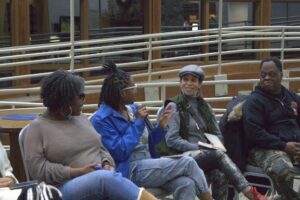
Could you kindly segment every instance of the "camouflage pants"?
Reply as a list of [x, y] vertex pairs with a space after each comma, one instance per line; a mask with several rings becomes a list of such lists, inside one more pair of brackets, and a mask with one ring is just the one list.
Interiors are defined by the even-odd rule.
[[274, 183], [275, 188], [281, 197], [281, 200], [300, 200], [300, 195], [293, 190], [293, 178], [296, 173], [292, 163], [291, 157], [283, 151], [275, 150], [268, 150], [255, 148], [250, 151], [248, 159], [251, 164], [256, 165], [262, 168], [265, 172], [267, 174], [271, 177]]
[[218, 150], [210, 150], [202, 149], [199, 154], [197, 154], [194, 158], [197, 162], [200, 168], [204, 171], [207, 176], [208, 182], [212, 184], [212, 194], [214, 199], [221, 200], [226, 200], [228, 192], [228, 181], [240, 192], [244, 190], [249, 184], [235, 164], [231, 160], [226, 153]]

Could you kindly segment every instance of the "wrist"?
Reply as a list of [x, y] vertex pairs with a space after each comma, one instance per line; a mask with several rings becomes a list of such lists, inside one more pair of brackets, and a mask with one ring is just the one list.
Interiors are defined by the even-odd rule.
[[16, 181], [14, 177], [10, 176], [6, 176], [5, 178], [9, 178], [11, 182], [10, 185], [12, 185], [16, 183]]
[[162, 131], [166, 133], [168, 130], [169, 126], [167, 124], [165, 127], [160, 125], [160, 123], [158, 126]]
[[70, 168], [70, 172], [71, 178], [75, 178], [84, 174], [82, 168]]
[[283, 146], [282, 150], [285, 152], [287, 152], [287, 144], [286, 142]]

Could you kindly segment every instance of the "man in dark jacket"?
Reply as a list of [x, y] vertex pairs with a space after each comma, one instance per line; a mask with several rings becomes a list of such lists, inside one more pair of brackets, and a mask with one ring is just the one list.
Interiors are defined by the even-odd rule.
[[282, 77], [282, 65], [279, 59], [272, 57], [262, 60], [260, 67], [260, 83], [251, 94], [244, 105], [243, 110], [243, 124], [249, 144], [250, 150], [248, 159], [250, 163], [254, 164], [262, 168], [274, 181], [276, 189], [283, 200], [292, 200], [300, 199], [300, 195], [293, 188], [294, 175], [297, 174], [293, 165], [300, 160], [300, 111], [299, 107], [300, 103], [300, 99], [298, 95], [290, 91], [281, 85]]

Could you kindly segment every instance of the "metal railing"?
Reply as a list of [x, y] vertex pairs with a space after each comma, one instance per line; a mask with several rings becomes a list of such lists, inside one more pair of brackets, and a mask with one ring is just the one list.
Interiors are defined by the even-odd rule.
[[[184, 31], [131, 36], [123, 37], [117, 37], [84, 41], [65, 42], [13, 47], [4, 48], [0, 48], [0, 69], [13, 70], [18, 67], [26, 65], [34, 66], [44, 64], [71, 63], [72, 60], [75, 65], [73, 70], [70, 66], [70, 70], [78, 73], [83, 72], [88, 72], [92, 73], [101, 69], [101, 64], [84, 68], [79, 66], [82, 59], [96, 59], [100, 61], [104, 59], [112, 58], [115, 56], [140, 54], [144, 56], [142, 60], [118, 63], [119, 67], [125, 67], [128, 69], [138, 66], [143, 66], [147, 68], [147, 72], [134, 74], [133, 77], [147, 77], [148, 83], [139, 83], [138, 86], [143, 88], [152, 86], [161, 87], [161, 99], [158, 104], [160, 106], [165, 97], [166, 87], [178, 85], [178, 82], [173, 82], [155, 83], [151, 81], [153, 76], [162, 75], [177, 72], [179, 69], [153, 71], [153, 65], [163, 63], [177, 61], [186, 61], [195, 62], [195, 60], [200, 60], [206, 57], [214, 57], [218, 58], [218, 62], [214, 64], [204, 64], [200, 67], [207, 68], [217, 68], [219, 75], [222, 71], [222, 67], [227, 66], [235, 67], [245, 63], [252, 64], [257, 64], [261, 60], [249, 59], [245, 59], [241, 61], [222, 62], [222, 58], [228, 55], [241, 54], [246, 55], [250, 53], [271, 52], [277, 52], [283, 64], [300, 62], [298, 56], [294, 58], [286, 58], [286, 54], [300, 52], [300, 26], [269, 26], [265, 27], [257, 26], [245, 26], [241, 27], [233, 27], [218, 29], [213, 29], [193, 31]], [[243, 45], [236, 49], [226, 49], [226, 44], [237, 44], [247, 42], [258, 42], [263, 41], [276, 42], [280, 43], [280, 47], [271, 47], [267, 49], [251, 48], [243, 48]], [[153, 58], [153, 52], [174, 51], [184, 49], [188, 51], [197, 48], [199, 49], [204, 46], [218, 46], [218, 48], [208, 48], [208, 52], [194, 52], [187, 55], [171, 55], [167, 57]], [[18, 94], [39, 93], [39, 87], [22, 89], [18, 88], [0, 90], [0, 95], [7, 94]], [[248, 79], [244, 80], [204, 81], [203, 85], [249, 83], [254, 85], [259, 80], [255, 79]], [[50, 72], [6, 77], [0, 78], [0, 84], [4, 81], [9, 81], [47, 76]], [[91, 93], [95, 93], [99, 92], [102, 79], [86, 80], [87, 90]], [[20, 106], [41, 106], [41, 104], [34, 104], [23, 102], [0, 102], [0, 105], [8, 105], [13, 107]], [[214, 101], [224, 100], [228, 101], [231, 97], [216, 97]], [[295, 46], [286, 48], [285, 44], [292, 41]], [[300, 78], [287, 78], [286, 81], [299, 81]], [[99, 86], [94, 86], [90, 84], [99, 84]], [[148, 106], [151, 106], [154, 102], [150, 102]], [[209, 102], [213, 99], [207, 99]]]
[[[158, 110], [159, 107], [162, 106], [165, 99], [165, 93], [167, 87], [179, 86], [179, 82], [159, 82], [155, 83], [141, 83], [137, 84], [137, 88], [157, 87], [161, 87], [161, 99], [154, 101], [146, 101], [138, 102], [151, 108], [151, 110]], [[205, 81], [201, 84], [204, 86], [209, 85], [224, 84], [233, 85], [246, 84], [250, 84], [254, 88], [257, 83], [258, 83], [259, 79], [242, 79], [238, 80], [223, 80]], [[44, 105], [41, 103], [26, 102], [14, 101], [0, 101], [0, 106], [11, 106], [14, 111], [17, 106], [31, 108], [40, 108]], [[22, 89], [10, 89], [0, 90], [0, 94], [10, 94], [31, 93], [36, 94], [40, 92], [40, 87], [35, 87], [33, 88], [27, 88], [26, 90]], [[203, 98], [208, 102], [227, 102], [231, 100], [233, 96], [227, 96], [225, 97], [213, 97]], [[91, 85], [86, 87], [86, 93], [89, 94], [99, 93], [100, 89], [101, 89], [101, 85]], [[86, 104], [83, 109], [97, 109], [97, 104]], [[296, 77], [292, 78], [283, 78], [283, 81], [287, 81], [291, 82], [296, 81], [300, 81], [300, 77]], [[214, 108], [216, 112], [223, 112], [226, 110], [223, 108]], [[23, 108], [19, 108], [22, 110]]]
[[[119, 63], [119, 66], [128, 68], [132, 67], [141, 66], [148, 67], [148, 73], [147, 74], [149, 82], [152, 78], [152, 69], [154, 64], [175, 61], [190, 61], [201, 60], [207, 57], [217, 57], [219, 61], [218, 64], [210, 64], [201, 66], [204, 68], [218, 67], [221, 74], [221, 68], [229, 63], [220, 63], [223, 57], [237, 54], [248, 55], [246, 54], [265, 52], [275, 52], [280, 55], [283, 63], [299, 62], [300, 61], [297, 57], [287, 59], [283, 56], [292, 53], [296, 53], [300, 51], [300, 26], [274, 26], [270, 27], [250, 26], [238, 27], [222, 28], [222, 32], [217, 29], [213, 29], [194, 31], [184, 31], [131, 36], [101, 39], [97, 39], [85, 41], [74, 41], [73, 46], [71, 42], [54, 43], [4, 48], [0, 48], [0, 68], [13, 69], [20, 66], [29, 65], [34, 66], [42, 64], [48, 64], [71, 63], [72, 60], [75, 65], [80, 66], [81, 59], [89, 59], [95, 66], [103, 60], [117, 58], [121, 56], [126, 56], [141, 55], [140, 60], [131, 61]], [[280, 47], [271, 47], [267, 49], [251, 48], [244, 48], [239, 44], [247, 42], [258, 42], [263, 41], [276, 42], [280, 43]], [[40, 74], [30, 74], [23, 76], [16, 76], [0, 78], [0, 83], [2, 81], [24, 79], [38, 77], [44, 77], [50, 73], [42, 73]], [[183, 50], [188, 52], [186, 55], [176, 54], [166, 57], [156, 58], [152, 57], [153, 52], [159, 52], [168, 51], [179, 52]], [[101, 64], [98, 66], [82, 68], [78, 67], [74, 67], [74, 72], [92, 72], [101, 69]], [[211, 47], [220, 45], [217, 49], [205, 52], [200, 51], [200, 48], [206, 46]], [[236, 49], [226, 49], [227, 44], [238, 44]], [[290, 48], [285, 48], [285, 43], [292, 41], [295, 46]], [[242, 62], [257, 63], [260, 61], [251, 59]], [[238, 65], [241, 61], [234, 61], [229, 64]], [[198, 53], [192, 50], [192, 49], [199, 49]]]

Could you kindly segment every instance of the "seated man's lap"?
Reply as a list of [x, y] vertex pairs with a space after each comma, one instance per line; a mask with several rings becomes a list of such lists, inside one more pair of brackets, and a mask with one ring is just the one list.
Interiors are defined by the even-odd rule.
[[257, 166], [261, 168], [268, 174], [273, 174], [280, 175], [285, 173], [285, 171], [293, 171], [293, 166], [291, 158], [288, 154], [282, 151], [278, 150], [268, 150], [256, 148], [254, 148], [249, 152], [248, 159], [249, 163], [253, 165]]
[[283, 151], [275, 150], [252, 149], [249, 153], [248, 157], [250, 164], [252, 164], [262, 168], [272, 179], [275, 185], [276, 190], [280, 195], [282, 200], [300, 199], [299, 193], [295, 191], [293, 186], [294, 182], [294, 175], [298, 175], [299, 173], [293, 166], [291, 157]]

